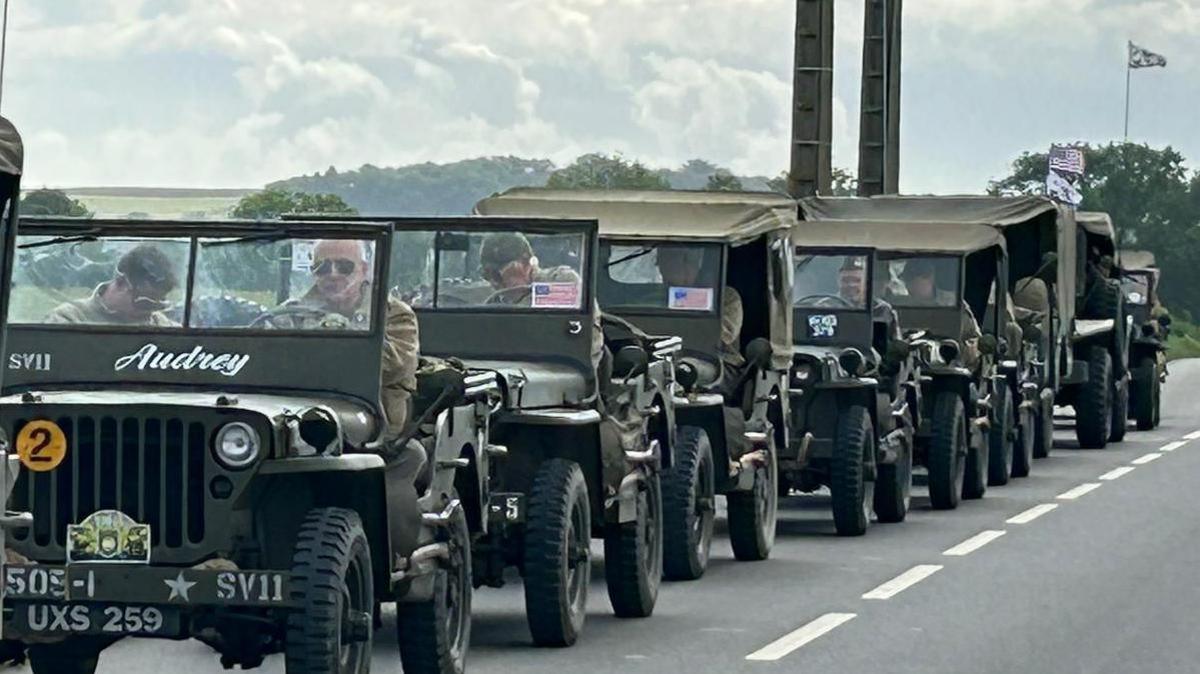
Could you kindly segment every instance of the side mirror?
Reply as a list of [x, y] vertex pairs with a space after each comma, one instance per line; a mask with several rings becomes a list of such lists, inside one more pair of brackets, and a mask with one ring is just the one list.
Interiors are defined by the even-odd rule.
[[980, 336], [978, 343], [979, 353], [986, 355], [995, 355], [998, 351], [999, 343], [994, 335], [987, 334]]
[[628, 345], [619, 349], [613, 357], [613, 373], [616, 378], [626, 379], [640, 375], [647, 371], [649, 362], [649, 357], [645, 349], [635, 345]]
[[769, 366], [773, 355], [773, 347], [768, 339], [759, 337], [752, 340], [746, 345], [744, 354], [749, 364], [760, 369], [763, 369]]

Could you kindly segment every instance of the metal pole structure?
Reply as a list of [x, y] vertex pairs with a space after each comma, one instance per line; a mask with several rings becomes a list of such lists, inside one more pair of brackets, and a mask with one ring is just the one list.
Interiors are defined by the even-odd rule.
[[6, 60], [7, 22], [8, 18], [9, 0], [4, 0], [3, 11], [3, 22], [0, 28], [0, 110], [2, 108], [4, 81], [4, 75]]
[[831, 193], [832, 184], [832, 135], [834, 0], [796, 0], [795, 67], [793, 89], [792, 131], [787, 193], [796, 198]]
[[860, 196], [897, 193], [899, 173], [900, 76], [902, 0], [866, 0], [864, 16], [863, 67], [861, 96], [858, 190]]
[[[1129, 137], [1129, 126], [1130, 104], [1130, 88], [1132, 67], [1131, 68], [1128, 56], [1127, 57], [1127, 74], [1125, 98], [1124, 140], [1127, 144]], [[1133, 46], [1131, 42], [1129, 46]]]

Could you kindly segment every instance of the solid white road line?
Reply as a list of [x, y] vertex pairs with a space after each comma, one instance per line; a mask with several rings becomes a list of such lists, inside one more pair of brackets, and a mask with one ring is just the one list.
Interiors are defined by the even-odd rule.
[[1108, 481], [1115, 480], [1135, 470], [1135, 468], [1131, 466], [1121, 466], [1110, 471], [1098, 477], [1098, 479]]
[[1006, 532], [1002, 530], [986, 530], [943, 552], [943, 555], [950, 556], [965, 556], [1004, 535]]
[[1058, 499], [1063, 500], [1074, 500], [1100, 487], [1101, 483], [1085, 483], [1063, 493], [1057, 496]]
[[1131, 461], [1132, 464], [1137, 465], [1142, 465], [1147, 464], [1163, 456], [1161, 453], [1151, 452]]
[[940, 565], [919, 565], [912, 568], [893, 579], [884, 583], [868, 593], [862, 595], [862, 599], [875, 599], [884, 600], [889, 599], [932, 575], [944, 567]]
[[757, 661], [776, 661], [856, 617], [855, 613], [828, 613], [799, 628], [762, 648], [746, 656], [746, 660]]
[[1185, 440], [1193, 440], [1200, 439], [1200, 430], [1198, 430], [1183, 436]]
[[1163, 446], [1158, 450], [1164, 452], [1170, 452], [1175, 450], [1187, 444], [1187, 441], [1176, 441]]
[[1021, 513], [1006, 520], [1007, 523], [1014, 524], [1026, 524], [1031, 522], [1043, 515], [1057, 508], [1059, 504], [1051, 503], [1046, 503], [1035, 506]]

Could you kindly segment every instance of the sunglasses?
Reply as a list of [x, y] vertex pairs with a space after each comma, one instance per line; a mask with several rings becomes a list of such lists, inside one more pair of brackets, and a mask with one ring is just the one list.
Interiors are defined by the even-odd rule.
[[314, 275], [325, 276], [335, 272], [339, 275], [343, 276], [347, 276], [353, 273], [357, 267], [357, 263], [352, 260], [341, 258], [329, 258], [314, 263], [313, 270]]

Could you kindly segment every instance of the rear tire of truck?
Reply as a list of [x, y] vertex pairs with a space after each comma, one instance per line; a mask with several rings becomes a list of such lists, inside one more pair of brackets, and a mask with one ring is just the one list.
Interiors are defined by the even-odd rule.
[[1026, 478], [1030, 473], [1034, 456], [1035, 440], [1035, 435], [1037, 431], [1036, 415], [1032, 407], [1018, 405], [1016, 409], [1018, 410], [1017, 419], [1019, 423], [1016, 429], [1016, 441], [1014, 447], [1011, 476], [1015, 478]]
[[735, 558], [740, 561], [760, 561], [768, 558], [775, 539], [778, 502], [778, 471], [773, 429], [768, 429], [767, 434], [769, 444], [766, 464], [756, 468], [753, 488], [746, 492], [735, 492], [727, 494], [727, 522], [731, 545]]
[[1111, 415], [1111, 423], [1109, 441], [1114, 443], [1123, 441], [1127, 431], [1130, 401], [1130, 382], [1127, 381], [1123, 388], [1117, 389], [1114, 385], [1114, 390], [1112, 394], [1113, 408]]
[[374, 596], [370, 546], [361, 519], [355, 511], [338, 508], [315, 508], [308, 512], [297, 535], [293, 556], [290, 598], [300, 606], [300, 610], [289, 613], [284, 651], [286, 674], [360, 674], [369, 671], [372, 649]]
[[524, 547], [524, 592], [528, 625], [535, 644], [539, 646], [569, 646], [574, 644], [583, 628], [591, 571], [590, 545], [591, 539], [591, 516], [588, 492], [582, 471], [576, 462], [552, 458], [541, 465], [535, 476], [528, 503]]
[[663, 474], [663, 556], [664, 578], [672, 581], [695, 580], [703, 575], [708, 565], [715, 521], [715, 474], [710, 440], [704, 430], [694, 427], [680, 427], [674, 447], [675, 464]]
[[450, 549], [449, 557], [435, 573], [433, 598], [429, 601], [414, 603], [398, 603], [397, 608], [397, 635], [403, 671], [410, 674], [463, 674], [469, 645], [471, 628], [471, 605], [473, 586], [469, 528], [465, 512], [461, 506], [454, 513], [448, 527], [439, 533], [438, 540], [446, 542]]
[[983, 498], [987, 490], [990, 447], [987, 436], [982, 436], [979, 444], [972, 444], [971, 439], [975, 436], [968, 428], [968, 435], [967, 444], [968, 448], [962, 494], [963, 499], [974, 500]]
[[932, 508], [942, 510], [954, 509], [958, 506], [965, 478], [967, 434], [964, 406], [961, 397], [952, 391], [942, 391], [935, 397], [932, 421], [933, 431], [927, 458], [928, 484]]
[[992, 486], [1002, 486], [1008, 483], [1013, 469], [1016, 421], [1011, 391], [1006, 382], [997, 390], [995, 416], [1000, 422], [992, 426], [988, 434], [988, 456], [987, 485]]
[[1080, 447], [1086, 449], [1101, 449], [1106, 446], [1111, 429], [1112, 399], [1112, 361], [1108, 350], [1102, 346], [1091, 346], [1088, 355], [1089, 379], [1081, 385], [1075, 406], [1076, 412], [1076, 434]]
[[63, 642], [52, 644], [32, 644], [28, 646], [27, 655], [29, 668], [32, 674], [93, 674], [97, 671], [100, 652], [100, 648], [79, 639], [70, 639]]
[[605, 572], [608, 595], [615, 615], [621, 618], [642, 618], [651, 616], [655, 607], [663, 573], [663, 499], [659, 475], [655, 473], [644, 477], [639, 482], [635, 521], [610, 526], [604, 538]]
[[1132, 373], [1132, 379], [1130, 383], [1133, 412], [1133, 417], [1136, 423], [1136, 428], [1140, 431], [1152, 430], [1156, 425], [1156, 408], [1158, 400], [1158, 381], [1156, 364], [1153, 358], [1144, 357], [1139, 360]]
[[835, 528], [839, 536], [862, 536], [870, 525], [870, 516], [873, 505], [872, 483], [866, 480], [866, 461], [874, 461], [874, 433], [867, 410], [863, 406], [854, 405], [840, 412], [830, 467], [830, 480], [831, 502]]
[[1041, 399], [1034, 415], [1034, 438], [1033, 454], [1034, 458], [1048, 458], [1053, 448], [1054, 435], [1054, 404], [1052, 399]]
[[913, 469], [913, 454], [911, 444], [893, 464], [882, 464], [877, 466], [877, 478], [875, 483], [873, 505], [877, 520], [882, 523], [897, 523], [905, 521], [911, 502], [911, 493]]

